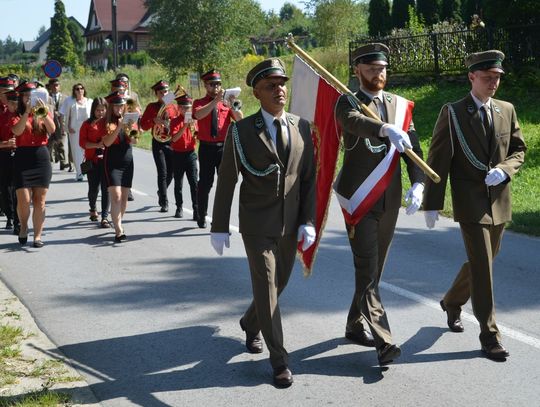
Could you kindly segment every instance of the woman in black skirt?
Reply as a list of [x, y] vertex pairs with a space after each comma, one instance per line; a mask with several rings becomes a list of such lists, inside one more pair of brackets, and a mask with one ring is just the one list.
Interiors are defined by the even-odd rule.
[[122, 224], [122, 220], [126, 210], [129, 193], [132, 183], [134, 168], [132, 150], [131, 144], [137, 143], [138, 136], [134, 135], [130, 135], [131, 131], [135, 132], [139, 130], [136, 122], [128, 126], [121, 122], [125, 110], [126, 100], [122, 94], [115, 92], [106, 97], [108, 104], [106, 116], [106, 134], [103, 138], [103, 143], [106, 147], [104, 156], [105, 166], [105, 170], [111, 204], [111, 217], [115, 230], [115, 235], [114, 242], [119, 243], [127, 239]]
[[34, 206], [32, 216], [34, 236], [34, 247], [39, 248], [44, 245], [41, 238], [45, 216], [45, 210], [46, 196], [52, 176], [52, 171], [49, 154], [47, 147], [48, 139], [48, 134], [54, 133], [55, 127], [51, 112], [42, 117], [35, 116], [30, 103], [30, 93], [36, 88], [34, 83], [25, 82], [20, 84], [16, 89], [19, 94], [19, 101], [17, 115], [11, 119], [12, 131], [16, 138], [16, 146], [14, 161], [14, 182], [17, 199], [17, 210], [20, 222], [19, 242], [23, 245], [27, 243], [28, 229], [28, 222], [30, 215], [30, 203]]

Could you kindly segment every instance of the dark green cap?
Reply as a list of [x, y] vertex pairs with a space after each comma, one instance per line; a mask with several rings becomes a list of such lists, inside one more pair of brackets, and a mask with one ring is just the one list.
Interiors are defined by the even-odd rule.
[[465, 63], [470, 73], [478, 70], [488, 70], [501, 73], [505, 73], [502, 67], [502, 62], [505, 57], [504, 53], [498, 50], [490, 50], [486, 51], [469, 54], [465, 59]]
[[289, 79], [285, 71], [285, 67], [282, 61], [278, 58], [271, 58], [263, 61], [258, 64], [248, 72], [246, 79], [246, 84], [251, 87], [254, 87], [259, 80], [272, 77], [279, 77], [283, 78], [287, 81]]
[[370, 64], [381, 61], [386, 63], [387, 66], [388, 62], [388, 56], [390, 51], [388, 47], [384, 44], [380, 43], [370, 43], [357, 48], [351, 54], [353, 65], [360, 64]]

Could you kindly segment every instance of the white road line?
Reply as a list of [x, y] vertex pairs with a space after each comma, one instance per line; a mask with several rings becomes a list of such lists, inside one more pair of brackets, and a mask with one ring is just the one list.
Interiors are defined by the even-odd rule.
[[[440, 311], [441, 309], [439, 303], [428, 298], [385, 282], [380, 282], [380, 287], [398, 295]], [[536, 348], [540, 350], [540, 339], [534, 337], [523, 333], [499, 323], [496, 323], [501, 333], [506, 336]], [[461, 318], [468, 321], [478, 325], [476, 318], [472, 314], [462, 311], [461, 314]]]
[[137, 190], [133, 188], [131, 188], [131, 191], [136, 194], [138, 195], [145, 196], [150, 196], [150, 195], [144, 192]]

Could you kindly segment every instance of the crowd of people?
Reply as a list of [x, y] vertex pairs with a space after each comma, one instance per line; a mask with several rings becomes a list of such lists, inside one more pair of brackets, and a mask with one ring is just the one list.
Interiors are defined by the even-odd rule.
[[[225, 100], [219, 71], [211, 70], [201, 75], [207, 95], [194, 101], [184, 92], [171, 94], [168, 83], [162, 79], [152, 86], [156, 99], [141, 112], [137, 95], [131, 91], [128, 76], [121, 73], [111, 82], [111, 92], [107, 97], [87, 98], [83, 84], [73, 85], [71, 98], [58, 95], [58, 80], [49, 81], [50, 111], [31, 106], [32, 95], [39, 84], [28, 82], [18, 83], [15, 74], [0, 79], [1, 193], [7, 228], [13, 228], [22, 246], [27, 243], [31, 205], [35, 247], [43, 247], [42, 236], [47, 191], [51, 178], [51, 162], [60, 162], [60, 169], [72, 168], [79, 182], [87, 172], [90, 219], [98, 222], [97, 199], [101, 190], [101, 228], [114, 227], [116, 244], [128, 239], [122, 224], [132, 184], [134, 167], [132, 145], [137, 143], [141, 129], [152, 131], [152, 150], [157, 172], [157, 197], [161, 213], [169, 210], [167, 188], [174, 178], [175, 217], [183, 218], [182, 181], [185, 173], [190, 187], [194, 219], [200, 228], [206, 228], [209, 193], [218, 172], [210, 243], [219, 256], [229, 244], [229, 220], [235, 187], [242, 174], [239, 201], [239, 224], [251, 275], [254, 299], [238, 323], [245, 334], [245, 345], [250, 354], [263, 352], [263, 338], [268, 348], [276, 387], [287, 387], [294, 383], [284, 343], [278, 298], [286, 286], [292, 270], [298, 245], [305, 251], [316, 241], [315, 216], [317, 166], [309, 122], [284, 110], [288, 100], [286, 68], [281, 60], [273, 57], [257, 64], [247, 73], [246, 82], [261, 105], [259, 111], [245, 118], [233, 99]], [[460, 308], [471, 298], [474, 313], [480, 325], [481, 351], [490, 359], [505, 360], [510, 354], [503, 346], [495, 318], [493, 291], [493, 260], [499, 250], [505, 223], [511, 218], [510, 182], [523, 163], [526, 148], [513, 105], [493, 98], [501, 80], [504, 53], [494, 50], [470, 54], [465, 61], [472, 90], [462, 100], [444, 105], [435, 126], [427, 162], [440, 176], [441, 183], [432, 182], [405, 153], [408, 149], [423, 157], [412, 117], [404, 113], [409, 105], [405, 99], [385, 90], [390, 51], [384, 44], [365, 44], [352, 52], [354, 73], [359, 83], [358, 93], [340, 96], [334, 111], [342, 131], [344, 147], [343, 165], [335, 185], [335, 193], [347, 200], [362, 191], [384, 164], [404, 159], [411, 186], [405, 196], [408, 215], [423, 207], [427, 228], [433, 228], [443, 207], [446, 184], [450, 177], [454, 216], [462, 231], [467, 257], [455, 281], [440, 303], [451, 332], [464, 332]], [[344, 219], [355, 268], [355, 290], [345, 327], [345, 337], [358, 344], [375, 348], [380, 365], [387, 365], [402, 355], [400, 347], [394, 343], [378, 287], [394, 234], [402, 196], [400, 163], [386, 168], [372, 200], [362, 216]]]

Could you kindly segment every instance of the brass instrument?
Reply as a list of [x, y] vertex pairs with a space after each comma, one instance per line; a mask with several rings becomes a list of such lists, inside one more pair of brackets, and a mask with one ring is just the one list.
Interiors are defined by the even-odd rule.
[[[157, 141], [161, 143], [167, 143], [172, 139], [172, 135], [170, 133], [170, 119], [168, 116], [167, 108], [170, 104], [164, 103], [160, 108], [156, 116], [156, 117], [164, 120], [165, 124], [154, 124], [151, 131], [152, 137]], [[186, 93], [182, 86], [178, 85], [174, 93], [175, 98], [176, 98]]]
[[[123, 124], [123, 130], [125, 135], [130, 138], [138, 140], [140, 136], [140, 132], [137, 128], [133, 128], [134, 122], [130, 120], [127, 123]], [[126, 101], [126, 111], [129, 113], [133, 113], [137, 111], [137, 104], [133, 98], [128, 98]]]
[[33, 115], [37, 118], [45, 118], [48, 114], [49, 110], [48, 108], [41, 99], [37, 99], [37, 103], [33, 108], [32, 106], [32, 111]]

